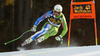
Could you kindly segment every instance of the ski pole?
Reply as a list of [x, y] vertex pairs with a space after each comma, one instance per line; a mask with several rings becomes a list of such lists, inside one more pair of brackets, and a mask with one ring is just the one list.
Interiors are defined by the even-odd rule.
[[61, 39], [61, 44], [63, 44], [63, 39]]
[[4, 45], [8, 45], [7, 44], [17, 40], [21, 38], [24, 34], [31, 31], [32, 30], [28, 30], [26, 31], [22, 34], [22, 35], [17, 38], [12, 40], [5, 43], [4, 44]]

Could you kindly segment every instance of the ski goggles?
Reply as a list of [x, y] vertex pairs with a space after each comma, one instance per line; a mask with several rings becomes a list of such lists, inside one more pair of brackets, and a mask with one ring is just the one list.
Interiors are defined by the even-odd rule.
[[53, 13], [61, 14], [60, 13], [62, 12], [58, 12], [54, 10], [53, 9]]

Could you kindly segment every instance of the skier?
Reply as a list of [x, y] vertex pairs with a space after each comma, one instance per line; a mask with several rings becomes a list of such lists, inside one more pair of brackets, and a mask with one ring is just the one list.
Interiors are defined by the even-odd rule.
[[[23, 46], [30, 43], [34, 40], [37, 42], [35, 43], [39, 43], [47, 39], [51, 36], [53, 36], [57, 34], [60, 26], [62, 25], [63, 29], [62, 33], [58, 36], [54, 38], [58, 41], [64, 40], [62, 38], [66, 33], [68, 30], [66, 20], [64, 14], [62, 12], [63, 9], [61, 5], [59, 4], [58, 4], [54, 6], [53, 10], [47, 12], [39, 18], [38, 18], [31, 29], [31, 31], [32, 31], [36, 32], [36, 33], [27, 39], [21, 44]], [[46, 18], [47, 20], [47, 21], [42, 28], [43, 29], [37, 32], [36, 31], [36, 29], [38, 25], [41, 21], [45, 20]], [[36, 39], [37, 38], [39, 39]]]

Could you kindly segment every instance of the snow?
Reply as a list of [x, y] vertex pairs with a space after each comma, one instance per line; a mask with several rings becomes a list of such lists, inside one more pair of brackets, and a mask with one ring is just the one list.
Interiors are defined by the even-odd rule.
[[4, 52], [0, 53], [0, 56], [100, 56], [100, 45], [95, 45], [97, 46], [88, 46], [74, 47], [62, 47], [48, 48], [39, 49], [29, 50], [25, 50], [10, 52]]

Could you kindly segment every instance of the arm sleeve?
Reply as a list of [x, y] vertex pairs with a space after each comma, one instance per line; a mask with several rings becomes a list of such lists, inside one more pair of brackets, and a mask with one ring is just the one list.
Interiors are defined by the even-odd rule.
[[61, 34], [59, 35], [61, 38], [67, 33], [68, 29], [66, 20], [64, 14], [61, 22], [62, 22], [62, 24], [63, 30]]
[[45, 13], [45, 14], [40, 17], [35, 21], [34, 26], [38, 27], [37, 26], [38, 24], [45, 19], [51, 14], [52, 10]]

